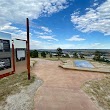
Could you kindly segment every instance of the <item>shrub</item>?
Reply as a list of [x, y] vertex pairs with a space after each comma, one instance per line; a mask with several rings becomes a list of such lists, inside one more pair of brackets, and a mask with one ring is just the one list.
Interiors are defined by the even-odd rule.
[[41, 52], [41, 56], [44, 58], [46, 58], [46, 54], [43, 50], [43, 52]]
[[38, 51], [36, 50], [34, 50], [30, 52], [30, 56], [33, 58], [38, 58]]

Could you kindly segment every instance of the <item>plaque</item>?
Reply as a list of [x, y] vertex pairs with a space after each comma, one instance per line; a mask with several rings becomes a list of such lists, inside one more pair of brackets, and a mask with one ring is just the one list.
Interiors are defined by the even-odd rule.
[[26, 59], [26, 53], [25, 49], [21, 48], [16, 48], [16, 61], [19, 62], [17, 61], [22, 61]]

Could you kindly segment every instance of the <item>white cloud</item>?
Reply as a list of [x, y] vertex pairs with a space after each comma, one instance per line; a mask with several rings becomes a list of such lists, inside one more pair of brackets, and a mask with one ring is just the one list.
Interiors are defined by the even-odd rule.
[[47, 33], [43, 32], [34, 31], [34, 34], [41, 35], [43, 35]]
[[99, 5], [97, 4], [99, 3], [94, 3], [93, 5], [94, 7]]
[[100, 43], [99, 45], [99, 43], [87, 44], [75, 44], [77, 45], [71, 44], [66, 43], [68, 44], [64, 43], [66, 44], [58, 44], [50, 43], [46, 42], [36, 41], [33, 40], [31, 43], [31, 49], [57, 49], [59, 47], [63, 49], [109, 49], [109, 44], [104, 45]]
[[18, 1], [14, 0], [0, 0], [0, 21], [7, 21], [17, 23], [24, 22], [27, 17], [32, 20], [32, 19], [36, 19], [41, 16], [45, 16], [43, 15], [48, 14], [46, 15], [51, 14], [59, 11], [66, 8], [67, 6], [67, 0], [16, 0]]
[[51, 30], [47, 27], [42, 26], [39, 28], [46, 32], [51, 33], [53, 31]]
[[13, 39], [14, 38], [22, 39], [26, 40], [27, 39], [26, 35], [27, 37], [27, 33], [23, 31], [19, 30], [21, 31], [19, 31], [15, 33], [11, 33]]
[[[26, 40], [27, 38], [27, 32], [20, 30], [19, 29], [15, 27], [15, 29], [12, 25], [12, 28], [14, 28], [14, 30], [8, 29], [6, 27], [6, 31], [5, 28], [3, 28], [5, 29], [0, 32], [6, 32], [11, 34], [12, 39], [16, 39], [15, 38]], [[30, 35], [30, 39], [32, 35], [32, 34], [31, 32]]]
[[12, 30], [17, 30], [19, 28], [12, 26], [11, 27], [12, 23], [7, 23], [1, 26], [0, 27], [0, 31], [6, 31], [9, 30], [7, 31]]
[[42, 42], [40, 41], [34, 40], [30, 40], [31, 43], [29, 44], [37, 46], [42, 44]]
[[90, 48], [94, 48], [93, 49], [95, 48], [96, 49], [100, 48], [99, 49], [104, 47], [104, 44], [98, 43], [94, 43], [90, 45]]
[[[13, 38], [26, 39], [27, 33], [26, 31], [21, 30], [17, 27], [16, 26], [12, 26], [12, 23], [8, 22], [10, 23], [7, 23], [3, 25], [0, 27], [0, 31], [10, 33], [12, 37]], [[30, 32], [30, 38], [32, 34]]]
[[110, 24], [109, 26], [110, 22], [110, 0], [108, 0], [95, 9], [89, 8], [89, 11], [85, 12], [87, 13], [83, 15], [76, 14], [78, 13], [76, 12], [71, 15], [71, 21], [75, 24], [77, 29], [83, 32], [90, 32], [97, 31], [103, 33], [105, 34], [103, 35], [110, 35]]
[[[20, 24], [19, 23], [23, 25], [21, 26], [25, 26], [26, 18], [29, 18], [31, 20], [36, 19], [42, 16], [47, 16], [53, 13], [59, 12], [59, 11], [64, 9], [66, 8], [68, 3], [67, 4], [67, 0], [17, 0], [19, 1], [13, 0], [0, 0], [0, 31], [7, 32], [11, 33], [12, 37], [15, 38], [26, 39], [26, 32], [18, 27], [16, 24], [16, 23]], [[41, 27], [43, 31], [46, 31], [42, 33], [38, 33], [38, 34], [43, 35], [47, 33], [51, 33], [52, 31], [46, 27]], [[51, 36], [51, 37], [47, 39], [54, 40], [58, 41], [58, 40]], [[31, 43], [36, 44], [41, 44], [36, 41], [31, 41]], [[30, 32], [30, 38], [32, 34]], [[33, 34], [35, 34], [34, 32]]]
[[73, 44], [54, 44], [52, 45], [47, 45], [46, 48], [51, 49], [57, 49], [59, 47], [63, 49], [74, 49], [75, 47], [75, 45]]
[[[57, 49], [59, 47], [63, 49], [73, 49], [77, 47], [73, 44], [54, 44], [46, 42], [32, 41], [31, 44], [31, 49]], [[38, 43], [37, 44], [37, 42], [38, 42]], [[33, 45], [33, 43], [34, 43], [34, 44]]]
[[95, 43], [90, 46], [97, 46], [101, 44], [99, 43]]
[[84, 41], [85, 39], [80, 37], [79, 35], [74, 35], [74, 36], [68, 39], [65, 40], [72, 41]]
[[42, 43], [41, 41], [35, 40], [30, 40], [30, 48], [33, 49], [42, 49], [43, 48]]
[[57, 39], [52, 36], [38, 36], [38, 38], [49, 40], [53, 40], [58, 41], [58, 39]]
[[98, 0], [94, 0], [93, 7], [99, 6], [98, 5]]

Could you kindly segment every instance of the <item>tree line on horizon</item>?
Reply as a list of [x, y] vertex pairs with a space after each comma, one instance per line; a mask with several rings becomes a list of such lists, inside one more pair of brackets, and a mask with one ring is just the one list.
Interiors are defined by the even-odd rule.
[[[36, 50], [31, 50], [30, 53], [30, 57], [33, 58], [38, 58], [39, 57], [39, 52]], [[48, 53], [51, 59], [52, 57], [52, 53], [47, 52], [43, 51], [40, 53], [41, 55], [41, 57], [46, 58], [46, 56]], [[57, 48], [57, 51], [58, 59], [60, 59], [62, 53], [62, 49], [61, 48]]]
[[[51, 52], [45, 51], [40, 52], [40, 55], [39, 52], [36, 50], [31, 50], [30, 53], [30, 57], [33, 58], [39, 58], [41, 55], [42, 58], [46, 58], [47, 56], [48, 54], [51, 59], [53, 57]], [[93, 60], [96, 61], [105, 62], [110, 63], [110, 61], [103, 57], [102, 58], [103, 52], [97, 51], [95, 51], [94, 54]], [[55, 57], [58, 57], [58, 61], [59, 60], [63, 53], [63, 50], [61, 48], [57, 48], [56, 51], [57, 56]], [[78, 52], [74, 52], [73, 54], [74, 58], [78, 59], [79, 57]], [[83, 59], [85, 59], [84, 54], [80, 54], [80, 58]], [[66, 58], [70, 58], [68, 54], [66, 54], [65, 58], [66, 56]]]

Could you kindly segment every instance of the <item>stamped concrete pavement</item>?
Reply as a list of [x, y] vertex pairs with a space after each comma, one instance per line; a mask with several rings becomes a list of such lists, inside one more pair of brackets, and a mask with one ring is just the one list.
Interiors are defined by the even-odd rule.
[[81, 86], [84, 82], [89, 80], [102, 78], [105, 75], [101, 73], [87, 72], [82, 71], [66, 70], [59, 67], [58, 66], [60, 62], [56, 61], [52, 61], [40, 59], [37, 59], [38, 62], [37, 63], [33, 69], [32, 71], [39, 77], [44, 81], [43, 85], [40, 87], [36, 93], [34, 107], [35, 105], [35, 110], [100, 110], [100, 108], [94, 103], [91, 100], [81, 89]]

